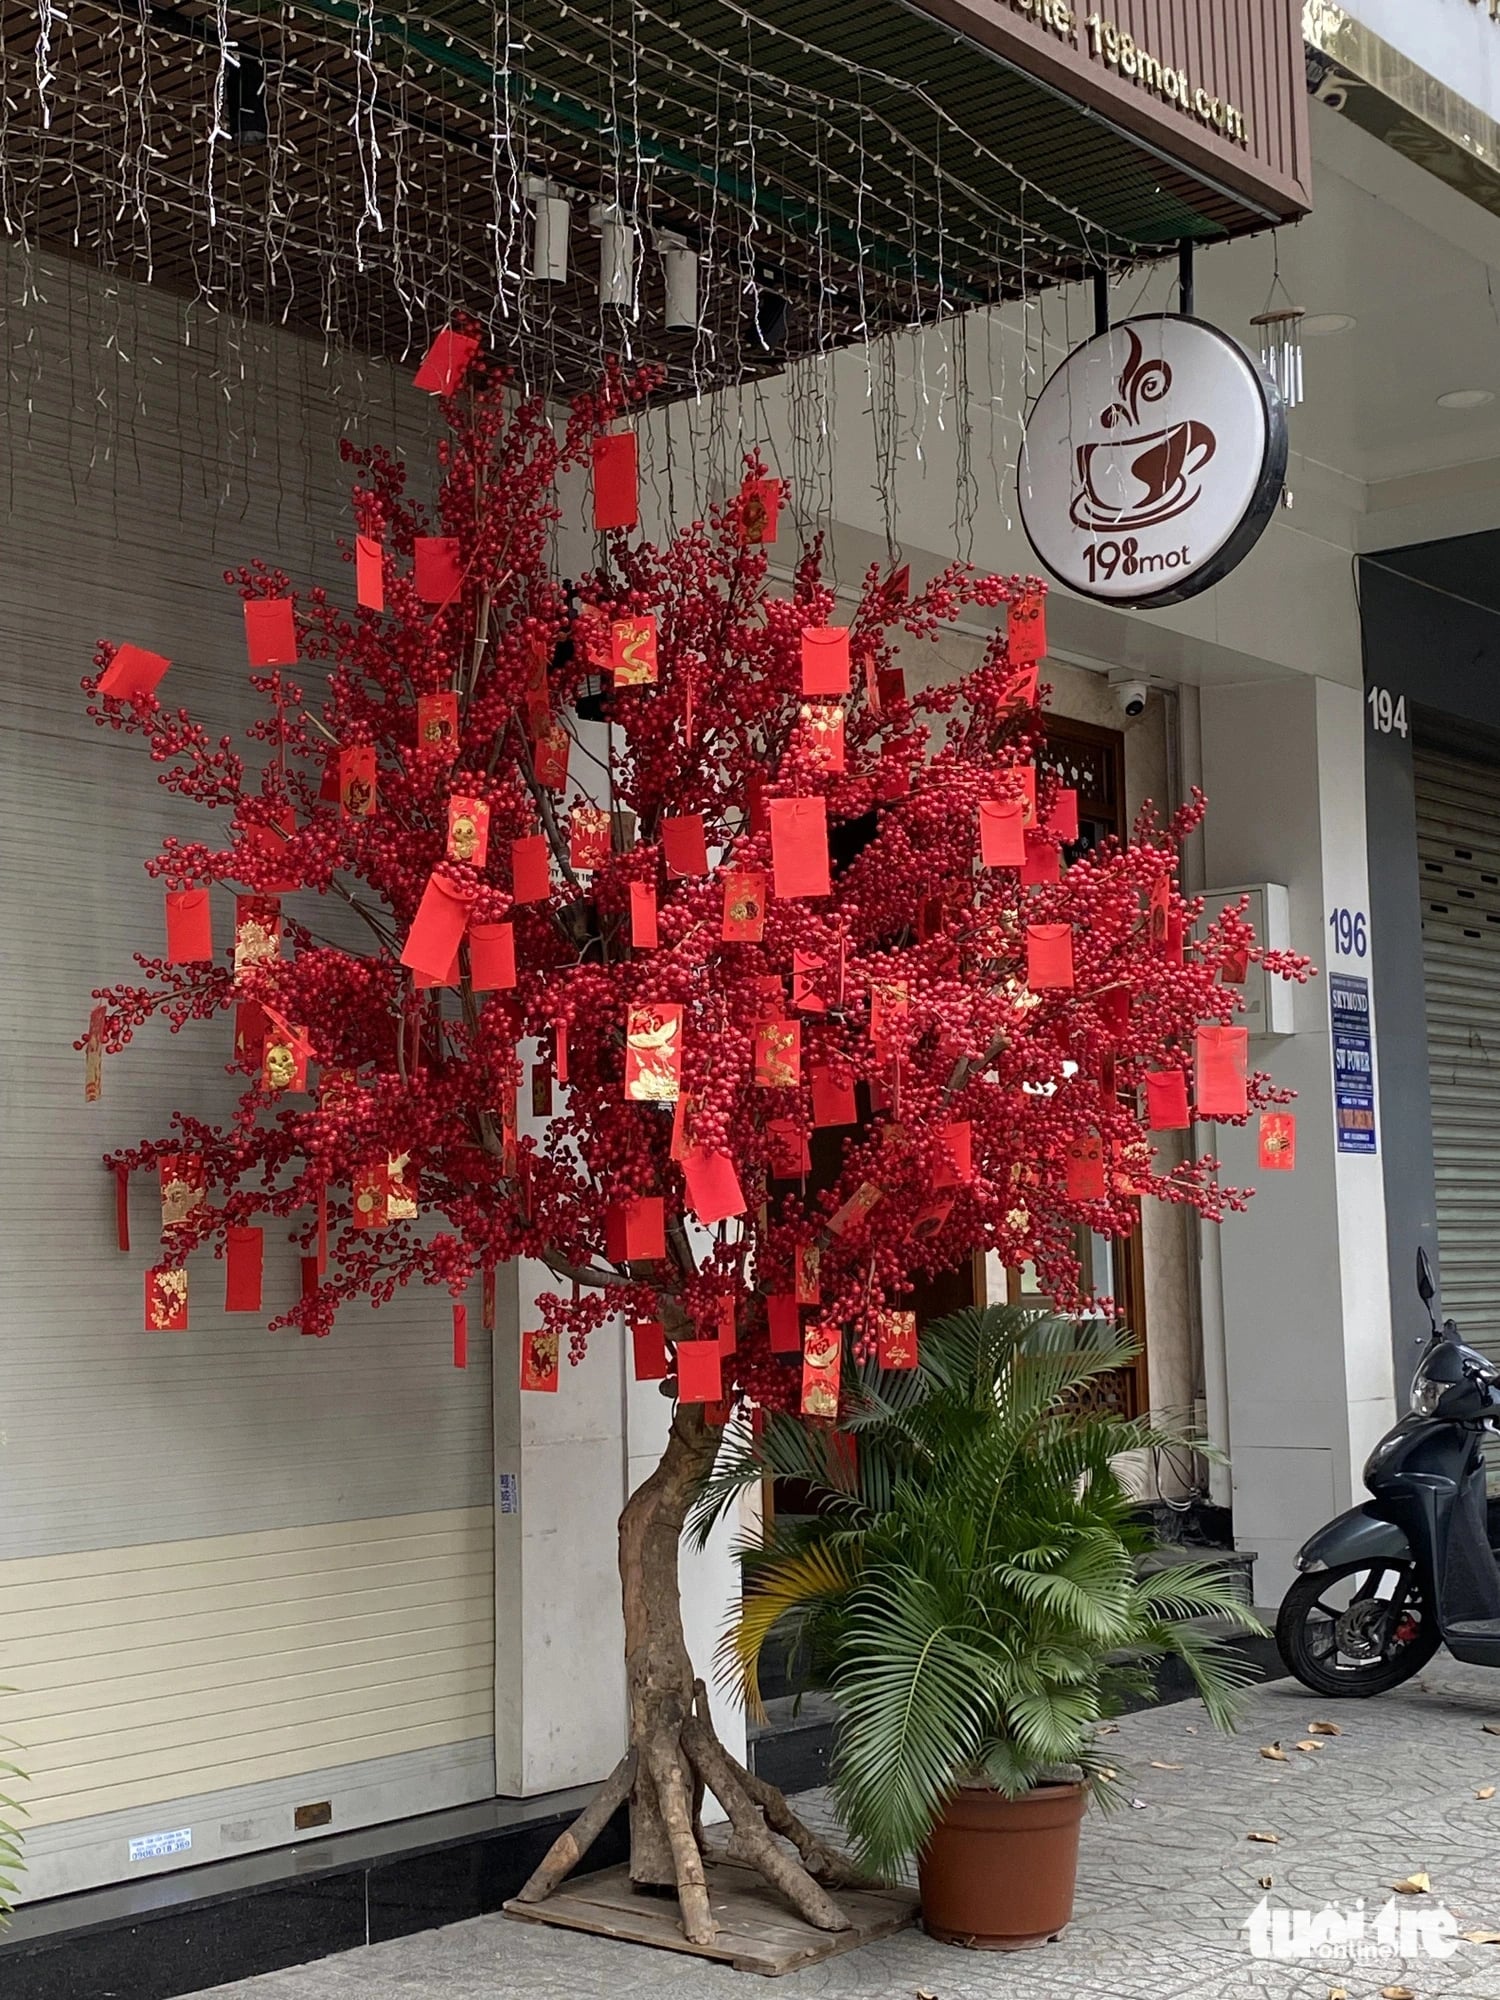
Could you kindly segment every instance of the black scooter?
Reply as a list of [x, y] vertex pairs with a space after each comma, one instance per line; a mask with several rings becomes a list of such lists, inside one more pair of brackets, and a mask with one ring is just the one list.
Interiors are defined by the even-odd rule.
[[1443, 1643], [1461, 1662], [1500, 1667], [1500, 1552], [1492, 1549], [1488, 1532], [1483, 1437], [1500, 1416], [1500, 1369], [1461, 1342], [1453, 1321], [1438, 1325], [1433, 1309], [1435, 1288], [1427, 1256], [1418, 1250], [1418, 1290], [1427, 1308], [1432, 1332], [1412, 1382], [1411, 1411], [1375, 1446], [1362, 1474], [1373, 1499], [1329, 1523], [1306, 1543], [1296, 1559], [1300, 1573], [1282, 1603], [1275, 1630], [1278, 1647], [1289, 1672], [1319, 1694], [1362, 1698], [1388, 1691], [1419, 1671]]

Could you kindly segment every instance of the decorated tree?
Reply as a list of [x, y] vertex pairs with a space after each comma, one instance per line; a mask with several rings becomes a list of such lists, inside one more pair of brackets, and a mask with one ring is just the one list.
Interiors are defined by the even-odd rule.
[[[870, 571], [847, 626], [812, 546], [784, 589], [768, 582], [783, 491], [754, 459], [733, 498], [659, 547], [638, 539], [633, 401], [653, 385], [610, 377], [559, 432], [542, 406], [516, 399], [461, 326], [440, 337], [419, 375], [447, 418], [436, 509], [423, 509], [388, 454], [353, 450], [352, 593], [294, 592], [285, 574], [257, 565], [227, 578], [243, 598], [252, 683], [266, 704], [243, 753], [158, 698], [167, 661], [132, 645], [101, 644], [87, 688], [99, 723], [144, 738], [166, 787], [216, 816], [218, 839], [167, 841], [146, 868], [165, 888], [168, 947], [129, 984], [100, 992], [85, 1042], [92, 1071], [156, 1016], [177, 1030], [229, 1016], [239, 1105], [223, 1123], [178, 1110], [168, 1131], [106, 1162], [162, 1181], [164, 1251], [146, 1278], [147, 1326], [186, 1327], [188, 1254], [210, 1245], [225, 1261], [228, 1306], [259, 1310], [263, 1230], [280, 1227], [302, 1247], [303, 1292], [272, 1324], [333, 1334], [340, 1307], [417, 1280], [450, 1293], [460, 1365], [472, 1285], [492, 1308], [495, 1267], [530, 1257], [557, 1275], [521, 1336], [521, 1387], [555, 1391], [561, 1356], [628, 1325], [638, 1373], [676, 1400], [663, 1459], [625, 1507], [619, 1530], [631, 1730], [628, 1756], [525, 1893], [544, 1896], [628, 1797], [635, 1880], [677, 1890], [690, 1939], [712, 1936], [697, 1802], [707, 1785], [731, 1815], [738, 1845], [814, 1924], [838, 1929], [841, 1863], [716, 1740], [682, 1637], [677, 1558], [684, 1517], [736, 1405], [793, 1410], [834, 1425], [847, 1362], [910, 1368], [918, 1355], [912, 1286], [984, 1250], [1036, 1268], [1054, 1300], [1080, 1303], [1079, 1234], [1128, 1235], [1147, 1196], [1219, 1216], [1244, 1202], [1209, 1157], [1157, 1160], [1150, 1134], [1211, 1117], [1241, 1122], [1279, 1095], [1247, 1063], [1234, 983], [1262, 953], [1234, 910], [1193, 941], [1198, 910], [1178, 890], [1178, 848], [1202, 801], [1161, 827], [1148, 811], [1129, 842], [1079, 851], [1076, 802], [1046, 766], [1040, 691], [1044, 588], [954, 566], [913, 594], [905, 572]], [[972, 673], [922, 694], [903, 682], [925, 641], [969, 606], [1007, 616]], [[560, 473], [589, 468], [602, 564], [570, 587], [549, 566]], [[521, 1131], [516, 1096], [526, 1071], [539, 1129]]]

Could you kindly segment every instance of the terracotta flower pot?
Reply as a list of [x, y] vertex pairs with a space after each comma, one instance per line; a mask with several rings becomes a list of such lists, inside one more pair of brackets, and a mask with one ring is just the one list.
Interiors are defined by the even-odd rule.
[[980, 1949], [1008, 1950], [1046, 1943], [1072, 1918], [1080, 1828], [1087, 1801], [1082, 1784], [1047, 1784], [1013, 1801], [989, 1789], [966, 1788], [953, 1795], [918, 1861], [923, 1927], [937, 1939]]

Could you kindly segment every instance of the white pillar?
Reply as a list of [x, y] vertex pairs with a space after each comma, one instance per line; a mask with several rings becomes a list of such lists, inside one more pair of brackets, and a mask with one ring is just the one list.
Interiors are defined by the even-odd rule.
[[1209, 890], [1278, 881], [1290, 890], [1292, 947], [1312, 956], [1322, 975], [1295, 993], [1292, 1035], [1252, 1043], [1252, 1062], [1297, 1091], [1297, 1167], [1290, 1173], [1259, 1170], [1257, 1119], [1244, 1131], [1220, 1130], [1213, 1139], [1227, 1182], [1256, 1189], [1248, 1214], [1230, 1216], [1218, 1231], [1236, 1542], [1257, 1552], [1256, 1599], [1274, 1605], [1292, 1577], [1295, 1549], [1322, 1521], [1363, 1497], [1360, 1469], [1371, 1445], [1395, 1418], [1381, 1160], [1336, 1150], [1328, 970], [1370, 975], [1370, 960], [1333, 959], [1329, 915], [1335, 908], [1368, 911], [1361, 690], [1303, 677], [1203, 690], [1201, 701], [1204, 785], [1209, 802], [1204, 851]]

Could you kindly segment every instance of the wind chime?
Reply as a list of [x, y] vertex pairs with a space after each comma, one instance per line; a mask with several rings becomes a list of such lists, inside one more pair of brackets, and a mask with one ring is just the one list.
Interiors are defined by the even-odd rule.
[[1261, 362], [1276, 384], [1287, 408], [1296, 408], [1304, 399], [1302, 327], [1306, 309], [1294, 303], [1280, 276], [1278, 251], [1273, 274], [1273, 281], [1264, 309], [1249, 322], [1259, 333]]

